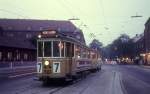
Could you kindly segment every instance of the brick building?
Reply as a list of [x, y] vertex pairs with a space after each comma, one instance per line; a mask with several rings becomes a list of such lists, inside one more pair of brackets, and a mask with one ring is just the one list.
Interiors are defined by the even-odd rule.
[[85, 40], [82, 32], [74, 25], [69, 21], [65, 21], [47, 20], [42, 20], [24, 19], [0, 19], [0, 68], [3, 67], [16, 66], [22, 66], [31, 65], [35, 65], [36, 57], [36, 38], [40, 31], [49, 29], [56, 30], [62, 32], [63, 32], [68, 35], [78, 39], [84, 43], [85, 43]]

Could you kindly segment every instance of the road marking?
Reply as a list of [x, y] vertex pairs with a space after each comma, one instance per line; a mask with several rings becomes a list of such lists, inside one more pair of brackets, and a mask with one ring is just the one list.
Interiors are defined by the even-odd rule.
[[124, 94], [128, 94], [126, 89], [123, 83], [123, 80], [122, 75], [121, 73], [119, 77], [120, 83], [120, 84], [122, 91]]
[[[120, 73], [116, 71], [112, 71], [113, 75], [112, 83], [111, 87], [111, 91], [110, 94], [120, 94], [124, 94], [122, 89], [121, 86], [120, 79], [121, 81], [120, 77]], [[113, 92], [114, 93], [112, 93], [112, 92]]]
[[36, 73], [38, 72], [31, 72], [33, 73], [28, 73], [16, 75], [9, 76], [9, 78], [13, 78], [17, 77], [24, 76]]

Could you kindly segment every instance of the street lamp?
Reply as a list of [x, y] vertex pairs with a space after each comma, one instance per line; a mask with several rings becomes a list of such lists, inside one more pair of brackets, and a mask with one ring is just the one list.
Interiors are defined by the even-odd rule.
[[81, 20], [78, 18], [69, 18], [71, 19], [67, 19], [70, 20]]
[[138, 15], [136, 12], [136, 15], [130, 17], [133, 18], [139, 18], [144, 16]]

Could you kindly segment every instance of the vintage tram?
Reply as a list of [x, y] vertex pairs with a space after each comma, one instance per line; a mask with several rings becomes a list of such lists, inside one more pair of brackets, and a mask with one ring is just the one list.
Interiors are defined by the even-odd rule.
[[98, 52], [96, 50], [88, 48], [85, 44], [74, 38], [63, 33], [57, 31], [49, 30], [45, 30], [47, 31], [43, 31], [38, 35], [37, 46], [37, 72], [38, 78], [44, 82], [45, 82], [52, 79], [63, 79], [67, 81], [68, 80], [72, 80], [84, 75], [88, 72], [92, 72], [95, 71], [100, 70], [101, 66], [101, 63], [99, 62], [100, 56]]

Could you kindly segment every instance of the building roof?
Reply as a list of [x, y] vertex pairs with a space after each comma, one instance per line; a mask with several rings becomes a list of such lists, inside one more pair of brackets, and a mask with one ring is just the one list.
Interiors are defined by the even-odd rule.
[[134, 37], [132, 39], [133, 42], [135, 43], [142, 39], [144, 37], [144, 33], [140, 34], [138, 36], [138, 34]]
[[145, 24], [146, 25], [150, 25], [150, 17], [149, 17]]
[[27, 19], [0, 19], [0, 26], [3, 30], [7, 30], [22, 31], [36, 31], [48, 29], [56, 30], [65, 31], [75, 31], [77, 29], [76, 26], [69, 21], [57, 20], [43, 20]]
[[[83, 34], [80, 29], [79, 29], [73, 24], [69, 21], [65, 21], [49, 20], [43, 20], [27, 19], [0, 19], [0, 46], [16, 47], [23, 48], [35, 49], [35, 47], [27, 37], [26, 39], [26, 34], [30, 33], [32, 36], [32, 37], [38, 34], [38, 31], [47, 30], [55, 30], [68, 34], [68, 35], [78, 39], [80, 41], [84, 43], [85, 43], [84, 35]], [[11, 38], [11, 33], [14, 36], [12, 37]], [[4, 33], [4, 35], [1, 34]]]

